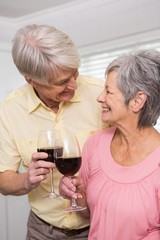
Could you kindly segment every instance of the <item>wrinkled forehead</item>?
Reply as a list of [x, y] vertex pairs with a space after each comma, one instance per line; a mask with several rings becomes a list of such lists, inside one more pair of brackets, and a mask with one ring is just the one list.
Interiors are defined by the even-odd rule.
[[78, 74], [78, 69], [72, 68], [65, 69], [65, 70], [58, 67], [57, 67], [53, 70], [53, 74], [50, 76], [49, 83], [49, 84], [54, 85], [52, 84], [57, 84], [62, 81], [67, 79], [76, 74]]

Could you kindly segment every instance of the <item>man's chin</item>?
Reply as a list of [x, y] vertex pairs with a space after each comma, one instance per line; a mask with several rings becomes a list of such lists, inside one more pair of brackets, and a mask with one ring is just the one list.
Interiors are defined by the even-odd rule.
[[70, 101], [73, 97], [75, 93], [75, 92], [71, 93], [62, 93], [64, 94], [60, 96], [60, 100], [61, 102], [65, 102]]

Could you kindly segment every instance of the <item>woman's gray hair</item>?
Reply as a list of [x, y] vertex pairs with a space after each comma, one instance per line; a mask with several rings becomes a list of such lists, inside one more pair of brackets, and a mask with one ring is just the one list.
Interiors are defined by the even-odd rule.
[[124, 96], [125, 100], [125, 104], [128, 105], [130, 100], [133, 99], [138, 91], [141, 91], [147, 94], [147, 99], [142, 110], [141, 111], [138, 124], [138, 127], [142, 127], [155, 125], [157, 120], [160, 115], [160, 53], [158, 50], [150, 49], [142, 49], [131, 52], [127, 54], [123, 54], [114, 60], [110, 63], [106, 70], [106, 75], [112, 71], [117, 71], [118, 73], [117, 86]]
[[79, 54], [75, 45], [68, 35], [59, 30], [52, 26], [45, 25], [41, 25], [31, 24], [33, 25], [28, 25], [18, 30], [13, 40], [12, 53], [13, 60], [20, 73], [27, 78], [45, 85], [53, 81], [63, 70], [75, 69], [79, 68], [80, 64], [80, 58]]

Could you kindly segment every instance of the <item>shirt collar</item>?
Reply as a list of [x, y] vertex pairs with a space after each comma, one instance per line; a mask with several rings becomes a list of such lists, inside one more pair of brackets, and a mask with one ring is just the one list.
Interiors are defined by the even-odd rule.
[[[28, 85], [29, 90], [28, 99], [28, 112], [30, 113], [34, 111], [41, 105], [47, 108], [47, 107], [38, 97], [35, 92], [33, 87], [29, 84]], [[73, 102], [72, 103], [76, 102], [80, 102], [81, 101], [80, 96], [80, 94], [79, 89], [76, 89], [75, 93], [71, 100], [67, 101], [69, 102]]]

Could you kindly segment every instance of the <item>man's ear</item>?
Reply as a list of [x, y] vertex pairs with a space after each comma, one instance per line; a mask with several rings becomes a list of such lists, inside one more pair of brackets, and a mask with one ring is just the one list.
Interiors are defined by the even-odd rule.
[[34, 86], [34, 81], [33, 83], [32, 79], [25, 77], [25, 79], [29, 85], [30, 84], [32, 86]]
[[133, 100], [132, 98], [132, 101], [131, 106], [134, 112], [139, 112], [143, 107], [147, 99], [147, 94], [141, 91], [139, 91], [134, 98]]

